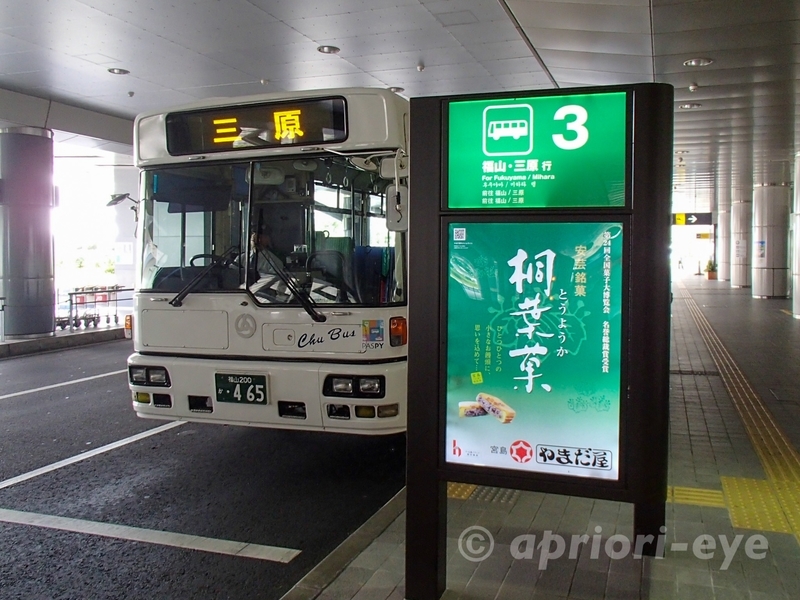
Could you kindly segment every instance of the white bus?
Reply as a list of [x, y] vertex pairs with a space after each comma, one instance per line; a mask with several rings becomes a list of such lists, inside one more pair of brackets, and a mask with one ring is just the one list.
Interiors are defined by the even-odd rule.
[[407, 301], [406, 278], [408, 101], [382, 89], [339, 89], [205, 101], [163, 112], [141, 114], [135, 121], [135, 161], [141, 172], [137, 230], [138, 250], [133, 322], [134, 352], [127, 362], [135, 411], [140, 417], [359, 434], [392, 434], [406, 430]]

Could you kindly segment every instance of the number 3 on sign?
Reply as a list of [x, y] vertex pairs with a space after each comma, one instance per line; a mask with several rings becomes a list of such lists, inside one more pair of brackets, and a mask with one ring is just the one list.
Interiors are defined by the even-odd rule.
[[556, 146], [564, 150], [573, 150], [581, 148], [589, 140], [589, 132], [585, 125], [588, 118], [588, 113], [584, 107], [577, 105], [566, 105], [558, 109], [554, 116], [554, 120], [564, 120], [569, 116], [576, 118], [566, 124], [566, 129], [575, 133], [576, 137], [573, 139], [566, 139], [563, 134], [553, 134], [552, 138]]

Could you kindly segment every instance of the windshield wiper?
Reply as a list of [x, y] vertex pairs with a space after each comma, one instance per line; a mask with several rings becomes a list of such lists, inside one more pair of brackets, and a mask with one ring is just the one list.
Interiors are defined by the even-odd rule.
[[307, 295], [300, 290], [285, 269], [274, 260], [270, 254], [266, 252], [262, 252], [262, 254], [277, 275], [288, 289], [298, 300], [303, 308], [315, 322], [325, 322], [328, 318], [316, 309], [316, 303]]
[[195, 275], [177, 294], [173, 299], [168, 303], [176, 308], [182, 306], [182, 302], [185, 298], [210, 271], [215, 267], [221, 265], [224, 267], [227, 264], [229, 256], [239, 249], [235, 246], [231, 246], [222, 256], [212, 258], [210, 263]]

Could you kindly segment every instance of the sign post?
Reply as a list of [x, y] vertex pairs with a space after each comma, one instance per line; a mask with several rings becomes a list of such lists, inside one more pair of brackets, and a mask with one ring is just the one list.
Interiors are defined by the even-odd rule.
[[446, 482], [452, 481], [633, 502], [637, 552], [654, 555], [666, 520], [669, 339], [669, 244], [672, 122], [672, 87], [660, 84], [641, 85], [509, 94], [411, 99], [411, 178], [409, 311], [412, 328], [409, 348], [406, 597], [415, 600], [438, 599], [445, 590]]

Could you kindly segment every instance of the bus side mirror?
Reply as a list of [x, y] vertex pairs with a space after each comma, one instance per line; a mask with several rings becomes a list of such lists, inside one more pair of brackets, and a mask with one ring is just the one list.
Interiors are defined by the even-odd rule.
[[404, 185], [396, 186], [392, 184], [387, 187], [386, 192], [386, 199], [387, 205], [386, 209], [387, 229], [390, 231], [398, 231], [403, 232], [408, 230], [408, 188]]

